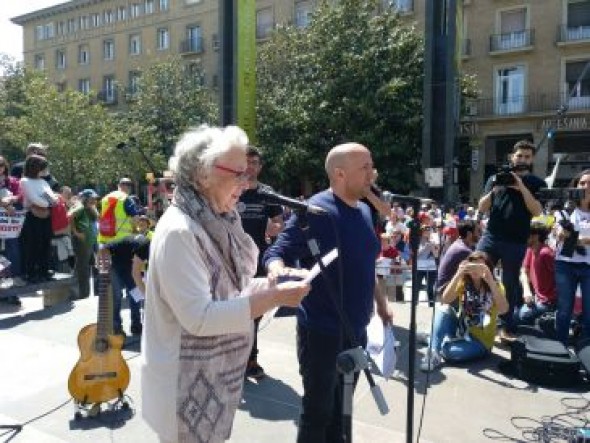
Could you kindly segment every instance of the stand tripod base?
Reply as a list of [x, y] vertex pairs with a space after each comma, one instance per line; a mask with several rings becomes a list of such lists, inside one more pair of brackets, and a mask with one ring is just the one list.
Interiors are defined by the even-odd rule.
[[[74, 404], [75, 411], [74, 416], [74, 420], [80, 420], [84, 418], [95, 418], [101, 414], [102, 410], [101, 406], [103, 403], [99, 402], [91, 404], [75, 401]], [[105, 402], [109, 407], [110, 411], [116, 410], [119, 405], [121, 410], [126, 411], [130, 409], [129, 403], [122, 397], [111, 403]]]
[[11, 430], [15, 432], [19, 432], [22, 430], [23, 426], [19, 424], [15, 425], [0, 425], [0, 430]]

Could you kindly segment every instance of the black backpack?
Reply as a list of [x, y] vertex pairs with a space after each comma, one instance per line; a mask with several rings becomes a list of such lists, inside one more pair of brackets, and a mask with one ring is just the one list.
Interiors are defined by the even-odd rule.
[[569, 387], [577, 385], [582, 381], [580, 361], [576, 355], [568, 349], [559, 341], [533, 335], [523, 335], [513, 342], [511, 352], [511, 364], [515, 377], [534, 384], [556, 387]]

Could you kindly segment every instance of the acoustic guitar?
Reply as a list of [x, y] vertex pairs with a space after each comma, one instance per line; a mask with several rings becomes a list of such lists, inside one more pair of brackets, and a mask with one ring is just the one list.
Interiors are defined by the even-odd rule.
[[78, 335], [78, 344], [80, 351], [80, 357], [68, 378], [68, 387], [70, 395], [79, 403], [83, 404], [104, 402], [122, 397], [129, 384], [130, 376], [128, 365], [120, 353], [124, 343], [124, 336], [113, 334], [112, 300], [109, 274], [111, 261], [109, 251], [102, 248], [97, 257], [99, 292], [99, 302], [97, 323], [88, 325], [81, 329]]

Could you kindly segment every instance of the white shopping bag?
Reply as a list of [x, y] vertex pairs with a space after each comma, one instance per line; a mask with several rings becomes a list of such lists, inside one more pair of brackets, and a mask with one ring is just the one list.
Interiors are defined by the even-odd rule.
[[379, 316], [374, 315], [367, 327], [367, 334], [368, 340], [366, 349], [378, 368], [384, 378], [390, 378], [394, 373], [397, 359], [396, 342], [392, 325], [385, 326]]

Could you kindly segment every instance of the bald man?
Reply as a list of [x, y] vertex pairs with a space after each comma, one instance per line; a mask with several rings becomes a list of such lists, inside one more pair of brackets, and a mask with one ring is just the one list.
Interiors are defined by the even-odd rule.
[[[303, 300], [297, 314], [297, 339], [298, 355], [304, 390], [297, 442], [302, 443], [341, 442], [343, 430], [342, 415], [342, 385], [336, 370], [336, 359], [339, 353], [352, 347], [352, 342], [345, 336], [341, 339], [342, 325], [334, 303], [341, 304], [355, 335], [355, 341], [362, 346], [366, 345], [366, 328], [374, 310], [374, 299], [377, 303], [377, 312], [384, 322], [392, 322], [392, 313], [386, 300], [375, 292], [375, 262], [381, 246], [376, 236], [368, 206], [359, 200], [369, 193], [373, 175], [373, 163], [369, 149], [357, 143], [347, 143], [333, 148], [326, 157], [325, 166], [331, 187], [313, 196], [309, 202], [326, 210], [330, 216], [308, 215], [309, 235], [317, 240], [322, 255], [336, 247], [339, 239], [339, 258], [327, 268], [329, 278], [340, 292], [335, 293], [336, 301], [331, 296], [323, 278], [315, 278], [310, 293]], [[278, 276], [297, 272], [290, 268], [298, 259], [304, 268], [309, 268], [314, 264], [306, 242], [307, 238], [298, 226], [299, 218], [296, 213], [287, 223], [286, 228], [265, 254], [263, 260], [270, 276]]]

